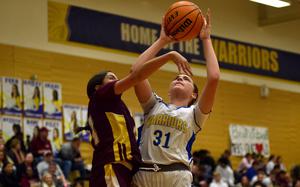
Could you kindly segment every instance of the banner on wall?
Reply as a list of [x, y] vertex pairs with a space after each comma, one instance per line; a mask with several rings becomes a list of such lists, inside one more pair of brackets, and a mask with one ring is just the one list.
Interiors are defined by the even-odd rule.
[[34, 137], [36, 138], [37, 137], [39, 132], [39, 128], [43, 127], [42, 126], [42, 120], [34, 118], [23, 118], [24, 128], [24, 136], [26, 140], [30, 140], [30, 142], [33, 138]]
[[68, 104], [64, 104], [63, 107], [64, 126], [64, 138], [67, 140], [72, 140], [74, 136], [75, 135], [74, 130], [81, 125], [81, 107], [80, 105]]
[[[81, 115], [80, 126], [83, 127], [87, 125], [88, 111], [88, 107], [86, 106], [81, 106]], [[78, 135], [81, 139], [83, 141], [89, 142], [90, 140], [90, 133], [89, 131], [85, 131], [85, 130], [81, 132]]]
[[62, 122], [59, 120], [47, 120], [47, 119], [43, 121], [43, 125], [45, 128], [46, 126], [49, 131], [48, 138], [51, 141], [49, 142], [53, 142], [57, 141], [60, 142], [61, 145], [63, 137], [62, 126]]
[[268, 129], [263, 127], [250, 126], [242, 125], [231, 124], [229, 127], [229, 131], [231, 144], [231, 149], [232, 155], [237, 156], [243, 156], [247, 153], [256, 153], [261, 154], [265, 156], [269, 156], [270, 154], [269, 138], [268, 133]]
[[[140, 20], [117, 15], [69, 5], [48, 1], [48, 41], [66, 44], [71, 44], [78, 43], [93, 46], [104, 47], [136, 53], [141, 53], [145, 50], [158, 38], [160, 31], [160, 25], [155, 23]], [[221, 68], [254, 74], [267, 76], [296, 81], [300, 81], [300, 74], [297, 72], [300, 68], [300, 54], [293, 53], [280, 50], [234, 40], [212, 36], [212, 42]], [[173, 50], [180, 52], [189, 61], [196, 64], [205, 64], [204, 59], [204, 55], [202, 43], [198, 38], [193, 40], [169, 45], [161, 51], [164, 53]]]
[[3, 77], [2, 93], [3, 101], [3, 113], [6, 114], [12, 115], [16, 115], [20, 116], [22, 113], [22, 87], [21, 83], [22, 83], [21, 79], [17, 78], [9, 77]]
[[22, 128], [22, 122], [20, 117], [7, 116], [3, 116], [0, 118], [1, 120], [0, 124], [1, 126], [3, 137], [3, 139], [6, 141], [11, 137], [14, 135], [13, 129], [13, 125], [20, 125]]
[[62, 87], [60, 83], [55, 83], [45, 82], [43, 83], [44, 107], [44, 114], [45, 118], [54, 119], [61, 119], [62, 117]]
[[27, 117], [34, 117], [41, 118], [43, 115], [43, 99], [42, 101], [43, 96], [42, 87], [42, 83], [37, 81], [27, 80], [23, 80], [24, 100], [24, 115]]

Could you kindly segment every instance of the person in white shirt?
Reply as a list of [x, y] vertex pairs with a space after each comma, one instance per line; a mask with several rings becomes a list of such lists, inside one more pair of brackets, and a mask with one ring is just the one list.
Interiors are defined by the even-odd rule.
[[257, 181], [258, 181], [269, 187], [270, 186], [272, 186], [272, 183], [270, 178], [266, 176], [264, 171], [265, 170], [261, 169], [257, 171], [257, 175], [253, 177], [250, 184], [253, 186]]
[[220, 158], [218, 162], [218, 164], [215, 170], [215, 172], [219, 173], [221, 176], [222, 180], [228, 184], [230, 186], [234, 186], [234, 175], [233, 171], [229, 165], [228, 160], [225, 158]]
[[266, 171], [267, 175], [270, 175], [271, 172], [274, 168], [275, 164], [275, 160], [276, 160], [274, 155], [271, 155], [269, 158], [268, 162], [266, 166]]
[[238, 172], [242, 173], [248, 169], [252, 166], [253, 160], [252, 155], [249, 153], [247, 153], [243, 158], [240, 163], [238, 168]]
[[222, 180], [221, 175], [220, 173], [216, 172], [215, 172], [213, 176], [213, 180], [210, 184], [209, 187], [228, 187], [228, 184]]

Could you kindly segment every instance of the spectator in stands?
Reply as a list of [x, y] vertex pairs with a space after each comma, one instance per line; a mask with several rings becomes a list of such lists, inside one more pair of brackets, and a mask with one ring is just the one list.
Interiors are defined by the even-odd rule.
[[240, 183], [237, 184], [236, 187], [250, 187], [250, 183], [248, 178], [246, 177], [248, 176], [242, 176]]
[[216, 168], [215, 172], [220, 174], [221, 175], [221, 179], [229, 185], [227, 186], [234, 186], [234, 175], [233, 171], [229, 165], [228, 160], [225, 158], [221, 157], [218, 162], [218, 164]]
[[10, 144], [10, 148], [7, 154], [12, 160], [16, 166], [18, 166], [22, 164], [23, 164], [24, 160], [24, 154], [22, 150], [21, 151], [21, 147], [19, 139], [16, 138], [12, 140]]
[[22, 164], [21, 169], [22, 174], [25, 174], [28, 168], [30, 168], [33, 174], [32, 173], [32, 177], [37, 179], [38, 177], [36, 166], [34, 164], [34, 158], [32, 153], [27, 153], [25, 157], [24, 163]]
[[39, 131], [39, 135], [38, 137], [33, 139], [31, 143], [31, 150], [34, 156], [37, 157], [37, 162], [41, 161], [43, 157], [43, 154], [47, 152], [51, 152], [52, 154], [52, 150], [50, 141], [48, 139], [48, 129], [46, 127], [42, 127]]
[[231, 152], [230, 150], [226, 149], [225, 151], [224, 149], [223, 155], [222, 153], [221, 158], [223, 158], [227, 159], [228, 164], [232, 169], [232, 165], [230, 160]]
[[288, 176], [286, 172], [286, 171], [281, 170], [278, 174], [277, 173], [275, 185], [282, 187], [289, 187], [290, 185], [290, 181]]
[[[49, 170], [49, 164], [52, 162], [54, 162], [54, 158], [52, 152], [45, 152], [44, 154], [43, 161], [40, 162], [37, 166], [38, 175], [41, 180], [42, 177], [44, 172]], [[63, 176], [63, 173], [60, 168], [58, 164], [57, 166], [57, 169], [61, 176], [62, 174]]]
[[41, 187], [56, 187], [56, 186], [53, 180], [52, 176], [49, 172], [45, 172], [43, 175], [41, 185]]
[[206, 187], [208, 186], [208, 182], [206, 181], [204, 176], [205, 170], [204, 166], [203, 166], [198, 163], [199, 161], [198, 159], [198, 162], [194, 161], [193, 164], [191, 171], [193, 176], [193, 178], [192, 187]]
[[248, 178], [250, 181], [251, 181], [253, 177], [257, 175], [257, 172], [259, 168], [257, 167], [259, 167], [259, 163], [256, 161], [254, 161], [251, 167], [247, 169], [246, 173], [245, 174]]
[[261, 154], [257, 154], [256, 156], [256, 160], [258, 163], [258, 169], [264, 170], [264, 172], [266, 168], [265, 159], [264, 161], [264, 156]]
[[214, 172], [213, 176], [213, 180], [210, 184], [209, 187], [228, 187], [228, 184], [222, 180], [221, 174], [217, 172]]
[[0, 151], [0, 175], [2, 173], [2, 169], [5, 163], [6, 164], [8, 162], [6, 156], [5, 152], [4, 151]]
[[271, 155], [268, 160], [268, 162], [266, 166], [266, 171], [267, 175], [271, 175], [270, 174], [273, 169], [275, 165], [275, 156], [273, 155]]
[[11, 144], [11, 143], [14, 139], [18, 139], [19, 140], [22, 152], [26, 153], [27, 152], [24, 142], [23, 138], [23, 134], [21, 130], [21, 126], [18, 124], [13, 124], [12, 131], [13, 129], [14, 134], [6, 143], [5, 145], [6, 149], [6, 150], [10, 150]]
[[264, 170], [262, 169], [260, 169], [257, 171], [257, 175], [252, 178], [251, 183], [253, 185], [257, 182], [263, 183], [266, 186], [271, 186], [272, 184], [271, 180], [267, 175], [266, 177]]
[[86, 174], [83, 160], [80, 153], [80, 148], [81, 140], [77, 137], [76, 137], [70, 142], [66, 142], [68, 143], [63, 144], [60, 154], [61, 157], [63, 161], [63, 169], [65, 176], [69, 177], [70, 172], [74, 170], [78, 170], [80, 172], [80, 176], [83, 178], [84, 178]]
[[283, 165], [283, 160], [281, 156], [277, 156], [276, 159], [275, 163], [277, 163], [275, 164], [280, 166], [280, 170], [286, 171], [286, 168], [284, 164]]
[[247, 153], [241, 161], [238, 168], [238, 172], [243, 173], [249, 169], [252, 165], [253, 161], [252, 155], [249, 153]]
[[63, 174], [64, 173], [60, 173], [62, 172], [57, 168], [59, 166], [54, 162], [50, 162], [49, 165], [47, 173], [48, 171], [52, 176], [53, 181], [56, 186], [57, 187], [62, 187], [67, 186], [67, 182]]
[[10, 149], [7, 154], [7, 155], [13, 162], [16, 168], [16, 175], [18, 179], [20, 179], [22, 175], [21, 166], [24, 162], [25, 156], [24, 158], [24, 153], [22, 152], [20, 143], [18, 139], [16, 138], [12, 140], [10, 144]]
[[4, 187], [19, 187], [18, 181], [15, 173], [13, 167], [14, 169], [14, 167], [13, 163], [8, 162], [4, 164], [2, 168], [2, 173], [0, 175], [0, 186], [2, 185]]
[[35, 185], [35, 187], [38, 183], [37, 179], [34, 175], [34, 170], [33, 172], [32, 167], [26, 167], [25, 171], [22, 175], [20, 183], [21, 185], [21, 187], [31, 187]]

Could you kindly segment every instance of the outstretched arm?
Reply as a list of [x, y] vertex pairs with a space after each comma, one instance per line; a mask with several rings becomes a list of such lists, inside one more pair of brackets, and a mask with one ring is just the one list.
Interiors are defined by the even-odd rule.
[[[164, 17], [162, 20], [160, 36], [158, 40], [157, 40], [145, 51], [139, 56], [136, 62], [132, 67], [132, 70], [134, 70], [139, 66], [149, 60], [155, 57], [160, 50], [169, 43], [172, 42], [172, 39], [167, 36], [166, 35], [164, 29]], [[152, 94], [152, 90], [149, 82], [146, 78], [145, 80], [140, 82], [136, 85], [135, 86], [135, 93], [140, 103], [144, 103], [148, 101]]]
[[206, 82], [199, 100], [199, 104], [198, 105], [202, 113], [206, 114], [210, 112], [211, 112], [214, 101], [216, 91], [220, 75], [220, 72], [218, 63], [212, 44], [210, 36], [211, 32], [211, 18], [210, 11], [208, 8], [207, 14], [205, 19], [204, 17], [204, 24], [202, 30], [200, 34], [200, 39], [202, 40], [204, 51], [204, 56], [206, 60], [207, 78]]
[[[142, 64], [142, 63], [134, 68], [132, 70], [126, 77], [116, 82], [114, 89], [115, 93], [116, 94], [120, 94], [131, 87], [136, 85], [148, 78], [148, 77], [166, 63], [171, 60], [177, 65], [179, 71], [184, 73], [188, 75], [191, 75], [191, 69], [189, 64], [186, 59], [177, 52], [176, 51], [172, 51], [170, 52], [152, 59]], [[143, 90], [138, 90], [141, 91]], [[150, 94], [149, 97], [151, 96]]]

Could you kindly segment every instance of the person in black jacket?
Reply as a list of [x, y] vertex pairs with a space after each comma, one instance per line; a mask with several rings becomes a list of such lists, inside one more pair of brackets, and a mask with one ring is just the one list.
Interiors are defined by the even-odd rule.
[[16, 175], [13, 169], [14, 165], [11, 163], [8, 162], [4, 164], [2, 168], [2, 173], [0, 175], [0, 187], [20, 187], [20, 186], [17, 179]]

